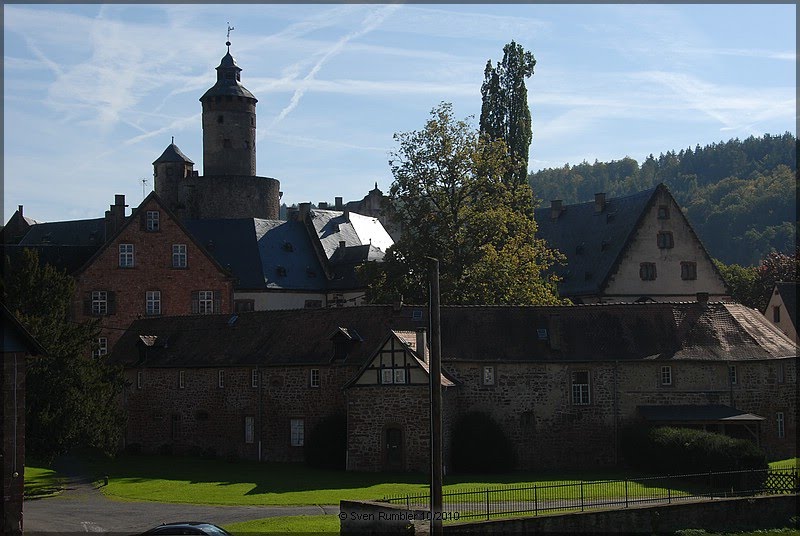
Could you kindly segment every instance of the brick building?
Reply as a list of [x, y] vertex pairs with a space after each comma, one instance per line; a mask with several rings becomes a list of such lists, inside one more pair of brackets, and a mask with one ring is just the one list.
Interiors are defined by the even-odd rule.
[[[619, 454], [620, 430], [631, 424], [678, 424], [711, 429], [758, 442], [772, 458], [792, 456], [796, 448], [797, 347], [756, 312], [736, 304], [686, 302], [544, 307], [443, 307], [442, 328], [444, 431], [446, 439], [459, 416], [474, 410], [487, 413], [501, 425], [515, 446], [520, 469], [614, 465]], [[343, 413], [347, 419], [349, 470], [395, 469], [425, 471], [428, 457], [427, 357], [419, 330], [427, 327], [427, 310], [414, 307], [364, 306], [310, 311], [268, 311], [219, 316], [144, 319], [134, 322], [110, 358], [124, 365], [132, 386], [124, 395], [130, 421], [126, 441], [153, 450], [166, 443], [185, 453], [202, 445], [254, 459], [300, 462], [304, 437], [326, 416]], [[445, 439], [445, 464], [449, 446]]]
[[119, 195], [110, 213], [114, 232], [74, 274], [76, 286], [72, 309], [72, 317], [81, 321], [98, 317], [101, 321], [101, 334], [94, 351], [102, 355], [108, 351], [134, 319], [149, 316], [226, 313], [233, 312], [233, 278], [229, 271], [220, 266], [161, 202], [155, 193], [151, 193], [128, 218], [124, 217], [124, 197]]

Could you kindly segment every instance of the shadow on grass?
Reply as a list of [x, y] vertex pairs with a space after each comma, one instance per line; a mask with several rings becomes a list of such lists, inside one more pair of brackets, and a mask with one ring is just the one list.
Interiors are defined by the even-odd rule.
[[[358, 490], [390, 484], [407, 485], [425, 494], [429, 476], [423, 473], [351, 472], [314, 469], [301, 463], [290, 463], [213, 460], [198, 457], [133, 454], [123, 454], [114, 459], [92, 456], [82, 458], [91, 477], [96, 479], [108, 474], [114, 480], [122, 479], [131, 483], [144, 483], [156, 479], [227, 486], [246, 484], [253, 487], [243, 495], [280, 494], [284, 493], [331, 490]], [[541, 483], [617, 479], [625, 477], [618, 472], [562, 472], [514, 472], [498, 474], [457, 474], [445, 476], [445, 486], [466, 486], [485, 487]]]

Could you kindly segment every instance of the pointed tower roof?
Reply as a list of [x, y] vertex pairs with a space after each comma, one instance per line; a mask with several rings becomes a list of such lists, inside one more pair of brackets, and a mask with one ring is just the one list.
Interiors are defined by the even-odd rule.
[[159, 158], [153, 162], [153, 165], [170, 162], [181, 162], [190, 164], [194, 164], [194, 162], [184, 155], [179, 148], [175, 145], [173, 141], [165, 150]]
[[217, 75], [217, 82], [199, 99], [202, 101], [209, 97], [224, 96], [238, 96], [252, 99], [257, 102], [257, 100], [252, 93], [243, 86], [240, 81], [241, 76], [240, 73], [242, 69], [238, 66], [230, 53], [230, 41], [226, 42], [228, 50], [221, 60], [220, 65], [216, 67]]

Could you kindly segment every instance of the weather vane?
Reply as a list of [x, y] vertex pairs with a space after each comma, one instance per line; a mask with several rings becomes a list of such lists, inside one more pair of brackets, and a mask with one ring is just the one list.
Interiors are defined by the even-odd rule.
[[230, 32], [236, 29], [230, 25], [230, 23], [228, 20], [227, 25], [227, 37], [226, 44], [229, 48], [231, 44], [230, 41]]

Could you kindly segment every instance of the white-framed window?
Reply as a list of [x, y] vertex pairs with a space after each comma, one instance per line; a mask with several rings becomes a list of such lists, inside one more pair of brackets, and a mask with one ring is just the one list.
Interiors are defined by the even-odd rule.
[[213, 291], [205, 290], [198, 292], [198, 310], [199, 314], [210, 314], [214, 312], [214, 300]]
[[381, 369], [381, 384], [392, 384], [394, 379], [393, 369], [389, 368]]
[[146, 291], [146, 315], [150, 316], [155, 315], [161, 315], [161, 292], [158, 290], [153, 290], [151, 291]]
[[92, 357], [100, 357], [108, 354], [108, 339], [105, 337], [100, 337], [96, 339], [96, 345], [92, 352]]
[[108, 291], [92, 291], [91, 296], [91, 314], [97, 316], [108, 315]]
[[252, 369], [251, 372], [251, 386], [256, 389], [259, 385], [259, 370], [257, 369]]
[[495, 385], [495, 366], [484, 366], [483, 368], [482, 381], [483, 385], [487, 386], [491, 386]]
[[573, 405], [586, 405], [590, 404], [590, 393], [589, 372], [585, 370], [572, 371], [571, 384], [572, 401]]
[[223, 370], [219, 370], [218, 373], [218, 388], [224, 388], [225, 375], [225, 371]]
[[172, 244], [172, 264], [173, 268], [187, 268], [187, 246], [184, 244]]
[[393, 380], [395, 384], [406, 384], [406, 373], [405, 369], [401, 368], [394, 368], [393, 371]]
[[146, 211], [146, 230], [151, 232], [160, 230], [160, 215], [159, 211]]
[[295, 447], [299, 447], [304, 445], [304, 419], [290, 419], [290, 444]]
[[245, 416], [244, 426], [245, 443], [250, 444], [254, 443], [254, 416]]
[[728, 369], [729, 373], [729, 378], [730, 384], [735, 385], [738, 383], [738, 379], [736, 366], [734, 365], [729, 365]]
[[185, 388], [185, 371], [181, 370], [180, 372], [179, 370], [179, 377], [178, 381], [180, 390]]
[[784, 412], [777, 412], [776, 415], [777, 430], [777, 434], [778, 438], [785, 438], [785, 417]]
[[119, 244], [119, 267], [124, 268], [130, 268], [134, 266], [134, 244]]
[[661, 385], [667, 386], [672, 385], [672, 373], [671, 366], [661, 366], [661, 372], [660, 376], [661, 380]]
[[320, 386], [320, 369], [310, 369], [310, 387], [315, 388]]
[[137, 384], [137, 389], [142, 389], [143, 387], [143, 371], [137, 371], [137, 381], [136, 386]]

